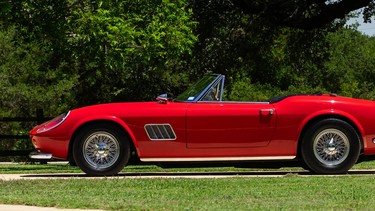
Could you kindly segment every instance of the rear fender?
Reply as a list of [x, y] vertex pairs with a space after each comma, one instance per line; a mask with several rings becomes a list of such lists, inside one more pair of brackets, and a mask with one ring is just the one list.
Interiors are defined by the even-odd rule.
[[[333, 117], [335, 116], [340, 117], [345, 117], [343, 118], [350, 120], [352, 124], [353, 123], [357, 130], [360, 134], [359, 134], [362, 138], [362, 140], [365, 140], [365, 134], [364, 130], [362, 126], [357, 120], [356, 118], [355, 118], [350, 114], [346, 112], [340, 110], [332, 109], [326, 109], [328, 110], [323, 110], [316, 112], [312, 113], [305, 118], [301, 123], [298, 128], [298, 133], [300, 137], [301, 135], [303, 130], [308, 123], [313, 119], [326, 116]], [[363, 141], [363, 144], [366, 145], [366, 142]]]

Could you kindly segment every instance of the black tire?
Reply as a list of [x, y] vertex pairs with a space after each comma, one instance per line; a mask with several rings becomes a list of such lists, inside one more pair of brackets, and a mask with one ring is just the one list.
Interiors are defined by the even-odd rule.
[[98, 123], [87, 126], [79, 132], [74, 140], [73, 147], [73, 154], [75, 162], [79, 167], [83, 171], [89, 175], [102, 176], [108, 176], [115, 175], [124, 168], [124, 166], [128, 163], [130, 155], [130, 146], [128, 138], [122, 129], [115, 125], [103, 123]]
[[333, 118], [331, 119], [327, 119], [320, 121], [308, 128], [302, 140], [301, 148], [301, 152], [303, 160], [309, 169], [315, 173], [324, 174], [340, 174], [345, 173], [357, 162], [361, 148], [360, 139], [355, 129], [348, 123], [342, 120]]

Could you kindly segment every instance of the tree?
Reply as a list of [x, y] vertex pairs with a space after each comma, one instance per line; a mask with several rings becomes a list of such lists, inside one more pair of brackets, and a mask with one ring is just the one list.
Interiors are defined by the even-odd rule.
[[[66, 66], [63, 62], [56, 68], [52, 68], [49, 62], [52, 54], [48, 43], [43, 43], [35, 41], [31, 42], [27, 42], [17, 39], [17, 34], [18, 30], [14, 27], [3, 28], [0, 24], [0, 117], [35, 117], [35, 110], [42, 107], [46, 116], [54, 116], [60, 113], [67, 111], [73, 103], [74, 95], [73, 88], [77, 81], [77, 75], [66, 74], [65, 70]], [[35, 123], [27, 122], [14, 122], [0, 125], [0, 134], [26, 135], [29, 129], [36, 125]], [[0, 148], [3, 150], [9, 150], [18, 147], [18, 149], [31, 149], [31, 142], [23, 140], [16, 142], [5, 140], [0, 140]]]
[[335, 21], [335, 19], [343, 19], [352, 11], [365, 7], [364, 12], [365, 21], [368, 21], [375, 11], [375, 4], [374, 0], [335, 0], [331, 1], [321, 0], [312, 0], [308, 1], [302, 0], [254, 0], [233, 0], [233, 4], [242, 9], [245, 13], [257, 15], [257, 18], [273, 23], [275, 25], [285, 26], [302, 29], [308, 29], [321, 28]]
[[181, 57], [189, 54], [197, 38], [192, 31], [195, 25], [190, 19], [192, 11], [185, 8], [186, 2], [182, 0], [98, 1], [43, 0], [39, 1], [27, 0], [4, 1], [5, 6], [0, 11], [0, 20], [4, 27], [16, 26], [17, 34], [17, 39], [24, 43], [48, 43], [48, 61], [45, 61], [52, 70], [64, 66], [64, 74], [71, 75], [77, 75], [80, 82], [72, 88], [77, 103], [73, 107], [103, 102], [153, 99], [158, 93], [172, 90], [182, 81], [186, 80], [185, 71], [181, 69]]
[[16, 39], [17, 30], [13, 26], [6, 29], [0, 26], [0, 109], [0, 115], [8, 117], [11, 116], [34, 116], [36, 108], [45, 108], [45, 115], [52, 116], [65, 111], [69, 108], [72, 103], [73, 95], [72, 89], [77, 82], [77, 76], [64, 73], [65, 66], [62, 62], [58, 68], [52, 68], [48, 63], [51, 54], [48, 43], [44, 43], [32, 42], [26, 43]]
[[173, 77], [177, 74], [177, 80], [183, 72], [179, 72], [178, 67], [182, 56], [190, 53], [192, 47], [197, 39], [192, 30], [195, 24], [190, 18], [192, 11], [185, 8], [185, 1], [151, 0], [136, 1], [128, 0], [129, 1], [97, 2], [87, 1], [75, 6], [73, 14], [68, 20], [71, 24], [70, 28], [71, 34], [68, 42], [72, 49], [72, 56], [77, 66], [82, 82], [78, 87], [79, 93], [86, 93], [80, 101], [84, 104], [109, 101], [148, 100], [154, 99], [157, 93], [168, 91], [163, 88], [176, 86]]
[[[196, 31], [200, 39], [194, 50], [193, 59], [189, 66], [195, 73], [218, 72], [226, 75], [227, 95], [229, 100], [246, 100], [242, 96], [248, 96], [247, 100], [264, 100], [275, 95], [290, 91], [310, 93], [323, 89], [320, 75], [324, 74], [324, 64], [328, 58], [326, 34], [343, 26], [341, 22], [330, 24], [326, 29], [304, 30], [280, 26], [276, 26], [258, 18], [255, 14], [244, 13], [239, 7], [235, 7], [230, 1], [211, 1], [207, 4], [192, 0], [191, 5], [194, 12], [194, 18], [199, 24]], [[259, 90], [257, 94], [249, 93], [249, 90]], [[244, 88], [245, 84], [252, 82], [251, 87]], [[267, 94], [259, 94], [263, 92]]]
[[322, 81], [327, 90], [346, 96], [369, 99], [375, 99], [375, 52], [375, 41], [374, 37], [370, 37], [363, 35], [359, 32], [352, 29], [342, 29], [334, 33], [328, 33], [327, 40], [329, 44], [329, 60], [325, 63], [324, 68], [326, 72]]

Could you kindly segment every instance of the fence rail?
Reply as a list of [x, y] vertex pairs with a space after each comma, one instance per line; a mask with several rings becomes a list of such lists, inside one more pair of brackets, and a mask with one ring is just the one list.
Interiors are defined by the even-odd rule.
[[[8, 117], [0, 118], [0, 122], [6, 122], [4, 123], [13, 122], [35, 122], [38, 124], [40, 124], [52, 118], [48, 118], [44, 117], [44, 114], [42, 109], [37, 109], [36, 112], [36, 117], [26, 117], [28, 118], [22, 117]], [[31, 149], [29, 150], [0, 150], [0, 156], [28, 156], [28, 154], [32, 151], [34, 151]], [[12, 141], [17, 140], [21, 140], [23, 139], [29, 141], [29, 135], [16, 135], [4, 134], [0, 134], [0, 140], [8, 140]], [[27, 128], [28, 131], [31, 128]]]

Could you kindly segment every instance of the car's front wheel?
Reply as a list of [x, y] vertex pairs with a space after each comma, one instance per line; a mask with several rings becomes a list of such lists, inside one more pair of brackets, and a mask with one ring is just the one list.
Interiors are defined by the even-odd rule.
[[355, 129], [345, 121], [337, 119], [327, 119], [320, 121], [308, 128], [302, 140], [301, 151], [302, 157], [308, 168], [317, 173], [326, 174], [337, 174], [346, 172], [357, 162], [360, 152], [360, 139]]
[[81, 170], [90, 175], [107, 176], [116, 174], [123, 169], [129, 160], [130, 152], [129, 142], [126, 135], [119, 127], [102, 123], [90, 125], [81, 130], [75, 138], [73, 146], [73, 152], [74, 160]]

